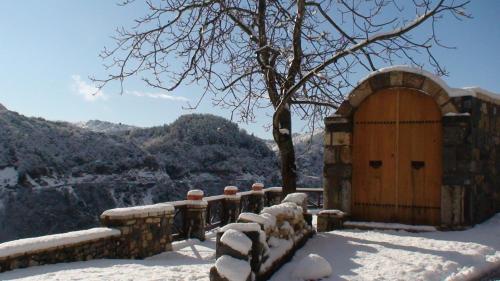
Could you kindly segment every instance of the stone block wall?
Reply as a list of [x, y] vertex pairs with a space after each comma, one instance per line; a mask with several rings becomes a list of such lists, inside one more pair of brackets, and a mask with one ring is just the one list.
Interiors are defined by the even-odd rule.
[[226, 188], [225, 194], [204, 199], [202, 190], [189, 191], [187, 200], [159, 204], [107, 210], [100, 217], [102, 225], [105, 227], [12, 241], [0, 244], [0, 272], [30, 266], [105, 258], [140, 259], [171, 250], [172, 246], [175, 213], [179, 213], [182, 218], [181, 223], [182, 239], [193, 238], [204, 240], [207, 227], [207, 202], [211, 200], [222, 200], [221, 221], [223, 225], [236, 221], [241, 212], [240, 205], [240, 198], [247, 195], [251, 202], [251, 211], [258, 213], [266, 205], [273, 205], [280, 201], [282, 193], [281, 187], [272, 187], [265, 190], [261, 184], [256, 184], [251, 191], [238, 193], [235, 187]]
[[128, 259], [143, 258], [171, 250], [172, 235], [171, 230], [173, 222], [174, 212], [174, 206], [166, 204], [157, 204], [157, 205], [109, 210], [104, 212], [101, 216], [101, 221], [103, 225], [120, 230], [121, 235], [118, 239], [118, 246], [116, 250], [115, 257]]
[[500, 99], [492, 94], [480, 89], [451, 89], [441, 80], [433, 75], [422, 70], [396, 66], [372, 73], [352, 91], [333, 116], [325, 118], [324, 163], [323, 179], [324, 199], [324, 209], [338, 209], [350, 214], [352, 166], [351, 162], [352, 148], [353, 118], [357, 108], [367, 97], [381, 89], [402, 87], [420, 91], [432, 97], [441, 109], [443, 130], [443, 174], [441, 190], [441, 227], [446, 228], [457, 228], [481, 222], [500, 210]]
[[[448, 170], [444, 177], [444, 181], [451, 191], [463, 197], [463, 219], [466, 224], [475, 224], [483, 221], [500, 210], [500, 102], [472, 96], [454, 97], [453, 102], [462, 113], [466, 113], [468, 115], [444, 116], [444, 137], [447, 145], [443, 154], [445, 166]], [[451, 186], [458, 186], [460, 190], [454, 190]]]
[[119, 246], [119, 241], [120, 231], [115, 229], [103, 228], [96, 228], [82, 231], [76, 231], [62, 234], [50, 235], [40, 237], [17, 240], [0, 244], [0, 272], [33, 266], [58, 263], [67, 262], [82, 261], [105, 258], [116, 258], [116, 251]]
[[324, 209], [340, 209], [348, 213], [350, 212], [351, 179], [352, 179], [352, 120], [338, 116], [334, 116], [325, 118], [324, 162], [323, 177], [323, 191]]

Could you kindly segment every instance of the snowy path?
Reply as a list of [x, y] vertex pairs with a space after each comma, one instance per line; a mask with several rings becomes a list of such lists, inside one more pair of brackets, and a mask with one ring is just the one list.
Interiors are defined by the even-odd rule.
[[[332, 264], [333, 274], [328, 280], [468, 280], [500, 266], [500, 213], [490, 220], [469, 230], [453, 232], [437, 232], [411, 233], [403, 231], [383, 230], [373, 231], [345, 230], [319, 234], [312, 239], [299, 251], [291, 262], [287, 264], [272, 277], [273, 281], [285, 281], [292, 280], [291, 273], [301, 258], [310, 253], [316, 253], [326, 258]], [[168, 252], [143, 260], [99, 260], [42, 266], [16, 270], [0, 274], [0, 280], [49, 280], [207, 280], [210, 267], [214, 264], [215, 244], [212, 234], [206, 243], [193, 240], [174, 244], [175, 252]]]
[[484, 223], [466, 231], [414, 233], [402, 231], [368, 231], [352, 230], [336, 231], [318, 234], [314, 239], [310, 241], [295, 255], [294, 259], [273, 276], [272, 280], [279, 281], [292, 280], [292, 271], [297, 266], [297, 262], [309, 253], [315, 253], [321, 255], [331, 263], [333, 270], [333, 275], [325, 280], [468, 280], [479, 276], [492, 269], [500, 267], [500, 213]]

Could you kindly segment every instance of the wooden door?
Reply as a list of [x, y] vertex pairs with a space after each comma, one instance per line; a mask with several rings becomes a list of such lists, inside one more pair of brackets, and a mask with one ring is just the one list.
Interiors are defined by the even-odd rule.
[[383, 89], [368, 97], [358, 108], [354, 117], [353, 166], [352, 210], [353, 218], [358, 220], [392, 222], [397, 222], [411, 224], [428, 224], [435, 225], [439, 224], [440, 212], [440, 197], [442, 170], [441, 154], [442, 140], [441, 113], [435, 101], [429, 96], [412, 89], [400, 88]]

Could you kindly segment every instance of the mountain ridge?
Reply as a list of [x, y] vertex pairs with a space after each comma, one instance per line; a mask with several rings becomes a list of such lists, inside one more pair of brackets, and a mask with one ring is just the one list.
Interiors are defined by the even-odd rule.
[[[262, 182], [268, 186], [280, 184], [279, 166], [276, 153], [269, 149], [264, 141], [247, 133], [236, 124], [218, 116], [206, 114], [195, 114], [183, 115], [171, 124], [147, 128], [116, 130], [113, 123], [102, 121], [94, 122], [114, 130], [97, 132], [89, 128], [81, 128], [71, 123], [50, 121], [40, 118], [27, 117], [15, 112], [4, 110], [0, 116], [0, 165], [0, 241], [77, 230], [99, 225], [98, 217], [102, 211], [112, 208], [149, 204], [183, 199], [188, 190], [196, 188], [203, 189], [207, 195], [221, 194], [225, 185], [236, 185], [245, 191], [254, 182]], [[298, 155], [299, 168], [310, 162]], [[310, 180], [307, 173], [301, 173], [300, 178]], [[118, 124], [121, 129], [129, 125]]]

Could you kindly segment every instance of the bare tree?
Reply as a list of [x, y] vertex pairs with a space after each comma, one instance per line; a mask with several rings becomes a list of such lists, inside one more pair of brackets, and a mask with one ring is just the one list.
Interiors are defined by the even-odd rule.
[[[308, 121], [311, 126], [339, 105], [348, 89], [352, 88], [352, 73], [363, 70], [370, 71], [399, 61], [419, 66], [430, 64], [439, 75], [447, 73], [432, 53], [434, 45], [443, 46], [438, 39], [435, 26], [446, 13], [460, 19], [470, 16], [463, 11], [468, 1], [448, 0], [219, 0], [145, 0], [149, 12], [143, 17], [135, 20], [135, 27], [118, 29], [115, 37], [116, 45], [101, 54], [110, 75], [103, 79], [92, 78], [101, 88], [113, 80], [119, 81], [123, 91], [123, 81], [132, 76], [140, 76], [147, 85], [167, 91], [173, 91], [183, 84], [196, 83], [204, 89], [200, 99], [210, 93], [214, 104], [227, 108], [243, 121], [253, 121], [256, 108], [273, 108], [272, 133], [280, 152], [282, 180], [285, 194], [296, 190], [296, 171], [294, 147], [292, 140], [292, 113]], [[126, 0], [121, 4], [128, 5], [135, 0]]]

